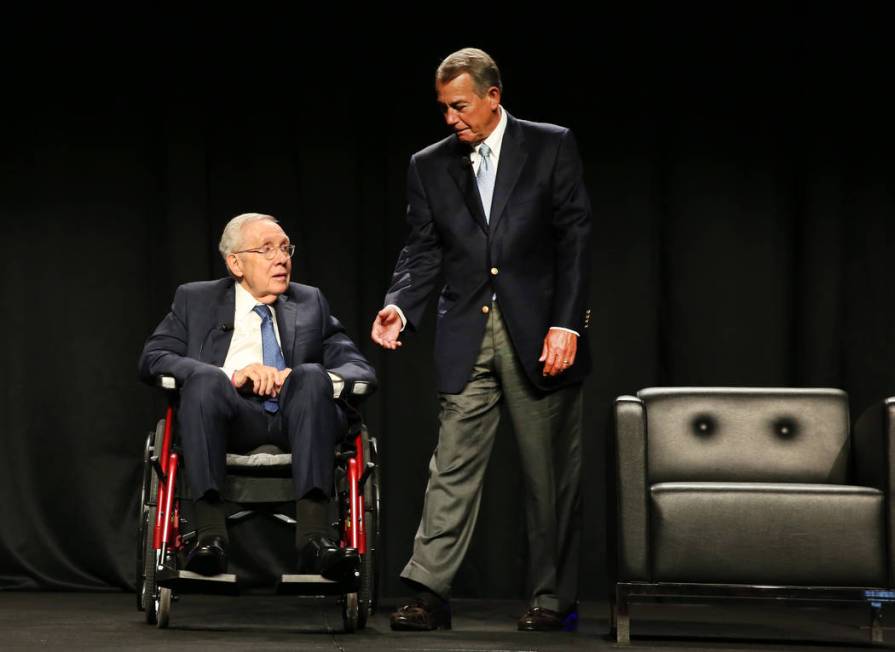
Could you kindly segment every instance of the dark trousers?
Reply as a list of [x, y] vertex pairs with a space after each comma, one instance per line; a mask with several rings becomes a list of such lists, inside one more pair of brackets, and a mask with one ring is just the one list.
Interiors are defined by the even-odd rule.
[[272, 444], [292, 453], [292, 471], [297, 499], [316, 488], [330, 496], [333, 487], [334, 447], [346, 435], [347, 421], [343, 409], [333, 398], [333, 385], [325, 369], [320, 364], [305, 364], [295, 367], [287, 379], [279, 396], [279, 411], [273, 415], [264, 411], [260, 398], [239, 393], [220, 369], [212, 367], [193, 374], [182, 387], [178, 413], [179, 429], [187, 477], [193, 497], [201, 497], [210, 490], [220, 491], [224, 485], [227, 452], [246, 453], [264, 444]]

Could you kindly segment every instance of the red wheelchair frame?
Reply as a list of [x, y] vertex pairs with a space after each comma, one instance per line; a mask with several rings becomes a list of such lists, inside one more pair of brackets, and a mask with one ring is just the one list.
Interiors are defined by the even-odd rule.
[[[238, 593], [235, 575], [200, 577], [186, 571], [176, 571], [176, 558], [185, 548], [181, 529], [180, 499], [177, 495], [177, 480], [182, 458], [173, 441], [174, 410], [177, 395], [175, 378], [164, 376], [159, 379], [159, 385], [168, 392], [168, 403], [165, 413], [156, 430], [148, 435], [144, 452], [144, 472], [141, 502], [142, 510], [137, 546], [137, 608], [146, 612], [146, 622], [162, 628], [168, 627], [174, 586], [189, 586], [193, 592]], [[362, 561], [357, 586], [347, 586], [321, 579], [308, 585], [307, 576], [283, 576], [287, 578], [303, 578], [288, 592], [298, 594], [308, 589], [311, 595], [341, 595], [343, 623], [349, 633], [363, 627], [376, 607], [376, 591], [375, 552], [378, 539], [379, 489], [376, 460], [376, 440], [362, 430], [348, 446], [343, 446], [334, 457], [346, 467], [342, 490], [338, 491], [340, 546], [357, 548]], [[175, 579], [165, 586], [165, 572]]]

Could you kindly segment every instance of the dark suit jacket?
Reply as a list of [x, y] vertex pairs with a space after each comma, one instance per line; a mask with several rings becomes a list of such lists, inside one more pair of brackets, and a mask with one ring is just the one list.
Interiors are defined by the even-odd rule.
[[[516, 353], [533, 385], [545, 391], [581, 381], [591, 368], [586, 334], [591, 208], [582, 177], [582, 167], [574, 137], [567, 128], [515, 119], [509, 115], [502, 143], [489, 225], [486, 221], [469, 159], [470, 147], [451, 136], [411, 156], [407, 180], [409, 236], [397, 262], [385, 303], [400, 306], [411, 328], [418, 326], [430, 296], [444, 277], [437, 309], [435, 357], [438, 390], [447, 393], [459, 393], [467, 382], [482, 342], [487, 316], [482, 310], [495, 294]], [[565, 327], [580, 332], [576, 364], [555, 378], [544, 378], [539, 360], [545, 335], [551, 326]]]
[[[234, 280], [227, 278], [213, 281], [188, 283], [177, 288], [171, 310], [146, 342], [139, 363], [139, 375], [149, 383], [158, 374], [172, 374], [182, 384], [198, 369], [209, 366], [220, 367], [225, 361], [232, 337], [235, 305]], [[278, 297], [274, 307], [285, 361], [291, 368], [306, 363], [318, 363], [347, 381], [342, 395], [349, 395], [354, 382], [376, 383], [375, 371], [347, 335], [338, 320], [330, 314], [329, 305], [318, 288], [291, 282], [286, 292]]]

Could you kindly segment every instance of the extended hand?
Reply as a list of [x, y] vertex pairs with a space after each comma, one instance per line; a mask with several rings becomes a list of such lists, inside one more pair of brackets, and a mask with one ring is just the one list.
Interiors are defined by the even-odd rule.
[[544, 362], [543, 376], [555, 376], [562, 373], [574, 364], [577, 350], [577, 335], [568, 331], [556, 328], [550, 328], [545, 338], [539, 362]]
[[400, 317], [397, 311], [392, 308], [387, 307], [379, 311], [372, 325], [371, 337], [374, 342], [384, 348], [390, 350], [395, 350], [403, 344], [398, 338], [403, 325]]
[[286, 379], [292, 370], [288, 368], [281, 370], [258, 363], [254, 363], [235, 372], [232, 381], [235, 388], [242, 389], [250, 382], [252, 392], [260, 396], [276, 396], [280, 391]]

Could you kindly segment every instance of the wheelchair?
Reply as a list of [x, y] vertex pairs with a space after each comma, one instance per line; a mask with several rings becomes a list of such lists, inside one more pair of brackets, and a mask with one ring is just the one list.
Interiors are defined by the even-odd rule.
[[[136, 554], [136, 601], [138, 609], [145, 612], [145, 623], [162, 628], [168, 628], [173, 603], [183, 594], [194, 593], [236, 595], [240, 594], [240, 583], [236, 575], [228, 573], [212, 576], [203, 576], [184, 569], [186, 553], [196, 535], [181, 509], [181, 500], [188, 497], [188, 488], [182, 474], [183, 461], [175, 433], [175, 411], [179, 394], [176, 379], [170, 376], [160, 376], [156, 384], [165, 391], [167, 402], [165, 415], [147, 435], [145, 443]], [[339, 596], [344, 630], [349, 633], [363, 628], [377, 607], [378, 578], [376, 565], [380, 523], [380, 489], [377, 442], [362, 425], [360, 433], [335, 448], [335, 498], [340, 546], [357, 548], [361, 561], [358, 576], [350, 580], [337, 582], [318, 575], [282, 574], [277, 585], [277, 594], [309, 597]], [[291, 455], [269, 445], [242, 455], [228, 454], [226, 484], [221, 493], [224, 500], [237, 506], [238, 511], [228, 516], [228, 524], [252, 516], [256, 504], [295, 503], [291, 475]], [[351, 390], [352, 398], [361, 398], [372, 389], [365, 383], [355, 383]], [[288, 513], [267, 512], [283, 523], [294, 526], [296, 522]]]

